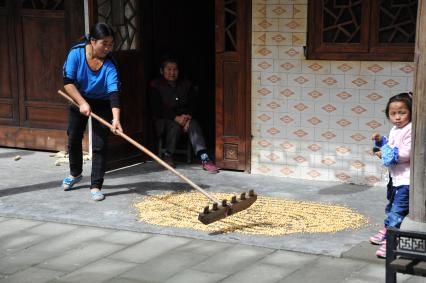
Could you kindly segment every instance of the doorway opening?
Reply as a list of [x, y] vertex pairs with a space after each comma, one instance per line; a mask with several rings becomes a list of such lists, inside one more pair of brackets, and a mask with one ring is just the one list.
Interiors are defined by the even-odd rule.
[[148, 80], [159, 76], [159, 66], [161, 58], [164, 54], [170, 54], [177, 58], [179, 65], [179, 76], [189, 79], [198, 88], [198, 104], [196, 116], [202, 127], [209, 155], [214, 159], [215, 153], [215, 0], [191, 0], [183, 1], [165, 0], [144, 1], [143, 8], [144, 19], [142, 25], [142, 43], [144, 50], [146, 67], [144, 66]]

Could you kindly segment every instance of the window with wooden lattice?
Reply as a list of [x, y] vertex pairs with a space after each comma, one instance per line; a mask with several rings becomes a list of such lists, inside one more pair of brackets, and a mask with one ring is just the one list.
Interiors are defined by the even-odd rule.
[[64, 0], [22, 0], [22, 8], [25, 9], [48, 10], [64, 10]]
[[308, 36], [306, 52], [307, 59], [348, 60], [406, 61], [413, 61], [416, 29], [417, 5], [418, 0], [308, 0]]
[[139, 49], [139, 35], [140, 31], [139, 26], [138, 0], [96, 0], [96, 11], [98, 21], [107, 23], [111, 26], [115, 33], [115, 40], [114, 51], [136, 50]]

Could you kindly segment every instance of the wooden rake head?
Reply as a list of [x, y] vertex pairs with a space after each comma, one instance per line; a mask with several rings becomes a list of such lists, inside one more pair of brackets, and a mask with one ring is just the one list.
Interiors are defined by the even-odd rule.
[[233, 196], [229, 204], [225, 198], [220, 205], [217, 202], [213, 203], [211, 210], [209, 206], [207, 206], [204, 208], [203, 212], [199, 214], [198, 220], [204, 224], [207, 225], [214, 222], [222, 219], [248, 208], [257, 200], [257, 196], [253, 190], [250, 190], [248, 195], [248, 197], [244, 191], [240, 196], [240, 199], [237, 200], [237, 196]]

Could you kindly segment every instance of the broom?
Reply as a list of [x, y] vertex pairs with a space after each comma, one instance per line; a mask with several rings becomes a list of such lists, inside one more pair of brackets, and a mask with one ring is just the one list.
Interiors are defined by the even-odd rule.
[[[209, 199], [213, 204], [211, 210], [209, 206], [204, 207], [203, 211], [199, 213], [198, 220], [206, 225], [222, 219], [226, 217], [246, 209], [252, 205], [256, 201], [257, 197], [253, 190], [249, 190], [248, 195], [245, 192], [241, 193], [239, 200], [236, 196], [232, 196], [230, 203], [226, 199], [219, 201], [182, 174], [177, 171], [152, 152], [119, 130], [118, 135], [130, 143], [149, 156], [165, 168], [173, 173]], [[90, 116], [109, 128], [112, 129], [112, 125], [99, 116], [92, 112], [91, 112]], [[69, 102], [76, 107], [79, 108], [79, 106], [69, 95], [58, 89], [58, 93], [62, 96]]]

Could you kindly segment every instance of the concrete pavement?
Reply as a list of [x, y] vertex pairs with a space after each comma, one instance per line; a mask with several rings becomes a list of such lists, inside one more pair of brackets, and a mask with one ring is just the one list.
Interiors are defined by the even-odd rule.
[[[294, 282], [384, 282], [385, 269], [383, 262], [370, 261], [365, 259], [341, 258], [265, 248], [239, 243], [230, 243], [202, 240], [190, 238], [94, 227], [5, 217], [0, 217], [0, 282], [139, 282]], [[425, 282], [423, 277], [413, 277], [398, 274], [398, 282], [415, 283]]]
[[[252, 175], [236, 172], [224, 171], [217, 175], [205, 174], [197, 164], [181, 165], [178, 170], [208, 191], [240, 191], [254, 189], [258, 194], [300, 200], [306, 200], [345, 205], [368, 217], [369, 224], [358, 230], [351, 230], [334, 233], [295, 234], [279, 237], [254, 236], [235, 233], [224, 234], [206, 233], [189, 229], [157, 226], [139, 222], [132, 204], [145, 195], [187, 189], [187, 185], [155, 163], [149, 162], [107, 173], [104, 189], [107, 199], [99, 203], [91, 202], [88, 191], [89, 178], [85, 177], [76, 190], [65, 192], [59, 188], [62, 178], [68, 174], [68, 166], [54, 166], [55, 160], [46, 152], [28, 151], [0, 148], [0, 264], [0, 282], [247, 282], [384, 282], [384, 261], [374, 257], [376, 247], [369, 245], [366, 239], [382, 225], [385, 201], [384, 188], [321, 182], [313, 182]], [[398, 275], [399, 282], [426, 282], [425, 278]], [[90, 172], [90, 164], [85, 164], [85, 173]], [[12, 160], [17, 154], [23, 157], [17, 161]]]

